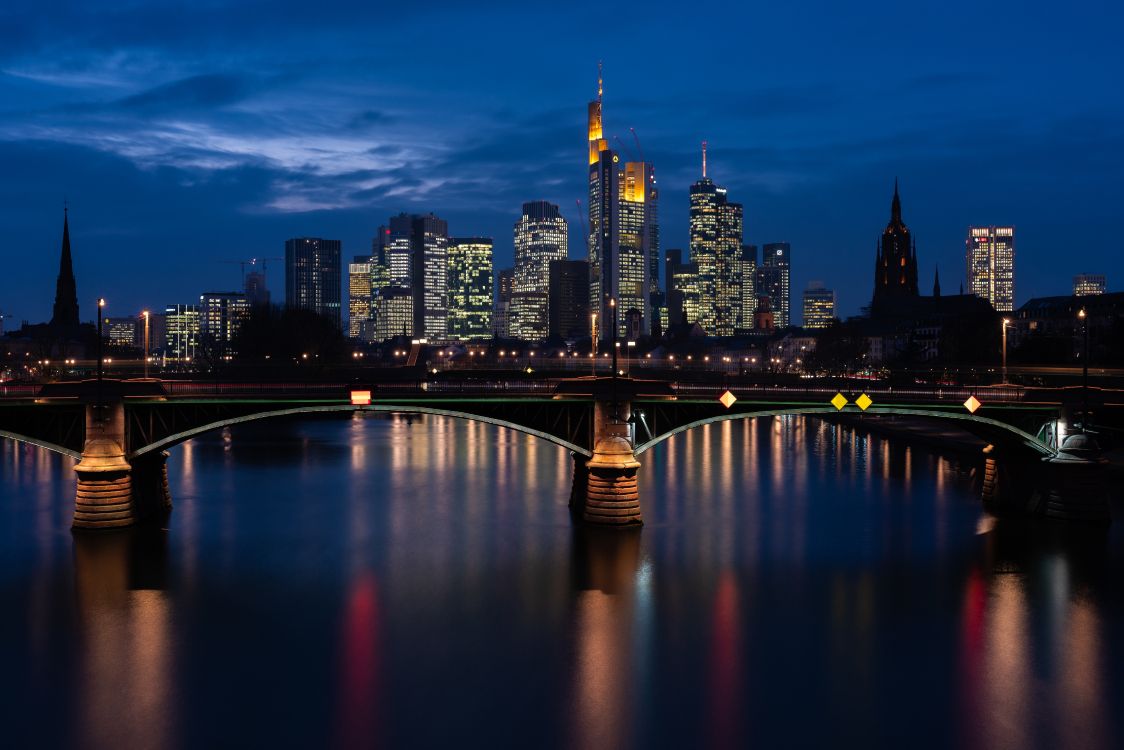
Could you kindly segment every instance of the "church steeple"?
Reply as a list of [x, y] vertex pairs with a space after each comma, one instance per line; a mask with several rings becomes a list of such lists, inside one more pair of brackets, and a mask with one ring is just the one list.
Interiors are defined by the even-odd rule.
[[73, 267], [68, 224], [68, 207], [64, 206], [64, 222], [59, 271], [56, 286], [56, 294], [51, 325], [59, 327], [77, 327], [79, 323], [79, 311]]
[[902, 213], [898, 181], [895, 177], [894, 190], [891, 206], [891, 217], [881, 237], [877, 258], [874, 290], [872, 302], [872, 312], [877, 315], [890, 314], [903, 307], [899, 303], [918, 297], [918, 280], [916, 242], [902, 219]]
[[891, 225], [898, 225], [902, 224], [901, 213], [901, 204], [899, 195], [898, 180], [895, 176], [894, 192], [891, 209]]
[[933, 297], [940, 297], [941, 293], [939, 277], [939, 265], [935, 269], [935, 277], [933, 291]]

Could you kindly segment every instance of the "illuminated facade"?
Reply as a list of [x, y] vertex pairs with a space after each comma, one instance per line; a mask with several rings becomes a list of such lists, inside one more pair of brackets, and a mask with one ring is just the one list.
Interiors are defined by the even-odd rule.
[[896, 179], [891, 208], [891, 218], [877, 245], [875, 271], [875, 282], [871, 308], [873, 314], [893, 313], [898, 306], [895, 302], [913, 300], [919, 296], [917, 274], [916, 246], [910, 231], [903, 221], [898, 187]]
[[[568, 258], [568, 227], [557, 206], [545, 201], [523, 203], [522, 216], [514, 225], [514, 294], [547, 294], [549, 285], [551, 262]], [[512, 313], [510, 321], [514, 338], [524, 338], [528, 335], [535, 336], [525, 340], [540, 340], [545, 337], [548, 325], [546, 308], [540, 305], [520, 303]], [[541, 316], [530, 319], [521, 318], [526, 315]]]
[[448, 247], [449, 337], [457, 341], [468, 341], [490, 338], [492, 334], [493, 294], [493, 243], [491, 238], [451, 238]]
[[821, 281], [812, 281], [803, 293], [803, 328], [827, 328], [835, 317], [835, 294], [833, 290], [826, 289]]
[[418, 215], [400, 214], [389, 221], [389, 234], [384, 234], [388, 260], [389, 286], [408, 290], [413, 300], [414, 314], [411, 335], [428, 338], [433, 341], [444, 341], [448, 335], [448, 234], [447, 223], [433, 214]]
[[132, 348], [140, 346], [138, 331], [138, 319], [131, 317], [105, 317], [104, 323], [105, 336], [110, 347], [117, 348]]
[[1080, 274], [1073, 277], [1073, 294], [1077, 296], [1103, 295], [1106, 290], [1106, 277], [1102, 274]]
[[546, 339], [548, 334], [549, 301], [547, 292], [512, 292], [508, 310], [509, 318], [509, 331], [510, 337], [529, 342], [538, 342]]
[[754, 326], [754, 317], [757, 306], [757, 295], [756, 286], [758, 262], [756, 245], [743, 245], [741, 253], [741, 264], [740, 273], [742, 282], [741, 287], [741, 307], [739, 328], [740, 332], [752, 330]]
[[376, 299], [375, 332], [376, 340], [382, 341], [399, 336], [411, 337], [415, 335], [414, 327], [414, 300], [410, 290], [402, 287], [389, 286], [382, 290]]
[[355, 339], [368, 339], [373, 333], [370, 325], [373, 319], [373, 288], [372, 281], [374, 264], [369, 261], [372, 259], [362, 256], [356, 256], [354, 260], [348, 267], [348, 280], [349, 298], [348, 302], [349, 316], [348, 336]]
[[189, 363], [197, 357], [201, 330], [201, 319], [199, 307], [195, 305], [172, 304], [165, 307], [165, 330], [164, 351], [166, 360], [183, 363]]
[[709, 334], [720, 336], [732, 336], [742, 325], [742, 264], [743, 210], [741, 205], [729, 202], [726, 189], [717, 185], [706, 176], [706, 143], [703, 147], [703, 176], [690, 187], [690, 243], [691, 259], [698, 267], [700, 302], [698, 322]]
[[[589, 251], [591, 308], [603, 322], [615, 318], [609, 300], [618, 299], [617, 335], [624, 335], [627, 327], [626, 312], [634, 309], [640, 314], [642, 328], [646, 331], [652, 327], [652, 307], [658, 287], [659, 246], [658, 229], [658, 193], [652, 166], [644, 161], [621, 164], [620, 156], [610, 148], [604, 136], [602, 116], [602, 80], [599, 73], [597, 98], [588, 105], [589, 188]], [[610, 329], [599, 322], [599, 331], [606, 335]]]
[[698, 267], [697, 263], [683, 263], [681, 249], [672, 249], [667, 251], [665, 262], [665, 282], [667, 286], [667, 326], [690, 324], [698, 322], [701, 304], [701, 298]]
[[341, 321], [341, 241], [304, 237], [287, 240], [285, 244], [286, 307], [309, 310], [333, 320], [338, 327]]
[[495, 311], [493, 324], [495, 336], [502, 338], [511, 338], [511, 299], [514, 289], [514, 269], [501, 269], [496, 276], [496, 288]]
[[1014, 228], [999, 226], [969, 227], [966, 243], [966, 257], [968, 292], [986, 300], [999, 312], [1011, 312], [1014, 308], [1014, 261], [1015, 251]]
[[776, 327], [784, 328], [791, 325], [791, 249], [789, 243], [767, 243], [762, 246], [761, 262], [757, 272], [756, 291], [758, 298], [769, 297], [769, 309]]
[[236, 355], [235, 340], [243, 322], [249, 314], [251, 306], [245, 295], [239, 292], [208, 292], [200, 296], [199, 312], [200, 316], [200, 333], [203, 339], [211, 348], [212, 353], [221, 357], [232, 357]]

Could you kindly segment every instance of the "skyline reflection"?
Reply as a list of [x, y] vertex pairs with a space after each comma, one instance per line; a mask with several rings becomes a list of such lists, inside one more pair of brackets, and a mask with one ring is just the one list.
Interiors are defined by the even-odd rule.
[[19, 617], [0, 619], [0, 656], [11, 680], [28, 688], [10, 699], [15, 744], [193, 746], [274, 744], [441, 747], [455, 745], [561, 747], [811, 746], [1111, 748], [1122, 732], [1114, 707], [1124, 702], [1120, 637], [1124, 630], [1124, 536], [1118, 528], [1086, 535], [982, 516], [972, 464], [828, 422], [800, 417], [717, 423], [678, 436], [641, 456], [640, 483], [646, 526], [627, 532], [574, 526], [567, 506], [572, 462], [564, 450], [519, 433], [456, 419], [373, 415], [234, 427], [173, 449], [168, 470], [175, 506], [165, 531], [92, 538], [65, 532], [73, 489], [72, 462], [2, 441], [0, 452], [0, 606]]

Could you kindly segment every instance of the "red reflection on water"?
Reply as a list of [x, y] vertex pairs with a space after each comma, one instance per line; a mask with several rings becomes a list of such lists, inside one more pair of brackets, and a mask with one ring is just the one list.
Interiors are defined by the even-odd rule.
[[727, 570], [722, 574], [714, 598], [710, 646], [708, 692], [710, 747], [738, 747], [739, 725], [739, 696], [741, 665], [741, 630], [738, 606], [738, 593], [737, 582], [733, 573]]
[[972, 744], [969, 740], [975, 736], [981, 723], [979, 708], [981, 699], [981, 685], [985, 678], [986, 643], [987, 587], [979, 569], [972, 569], [965, 585], [961, 616], [959, 659], [959, 694], [960, 709], [958, 713], [960, 744], [966, 746]]
[[381, 734], [380, 639], [380, 614], [378, 604], [378, 589], [374, 574], [367, 572], [356, 579], [349, 592], [343, 626], [338, 706], [339, 714], [337, 730], [340, 746], [377, 746], [376, 740]]

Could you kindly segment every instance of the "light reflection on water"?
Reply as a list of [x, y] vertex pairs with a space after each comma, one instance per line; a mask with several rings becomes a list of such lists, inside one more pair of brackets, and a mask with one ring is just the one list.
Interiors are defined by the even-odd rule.
[[439, 418], [361, 416], [242, 426], [185, 444], [168, 460], [175, 508], [167, 529], [72, 537], [68, 529], [73, 490], [73, 461], [0, 441], [0, 664], [4, 665], [6, 729], [15, 746], [182, 747], [247, 745], [608, 747], [803, 746], [1112, 747], [1121, 737], [1124, 543], [1118, 528], [1101, 535], [980, 517], [973, 468], [904, 444], [802, 417], [718, 423], [687, 432], [641, 457], [645, 529], [623, 533], [574, 527], [566, 507], [572, 462], [564, 450], [497, 427]]

